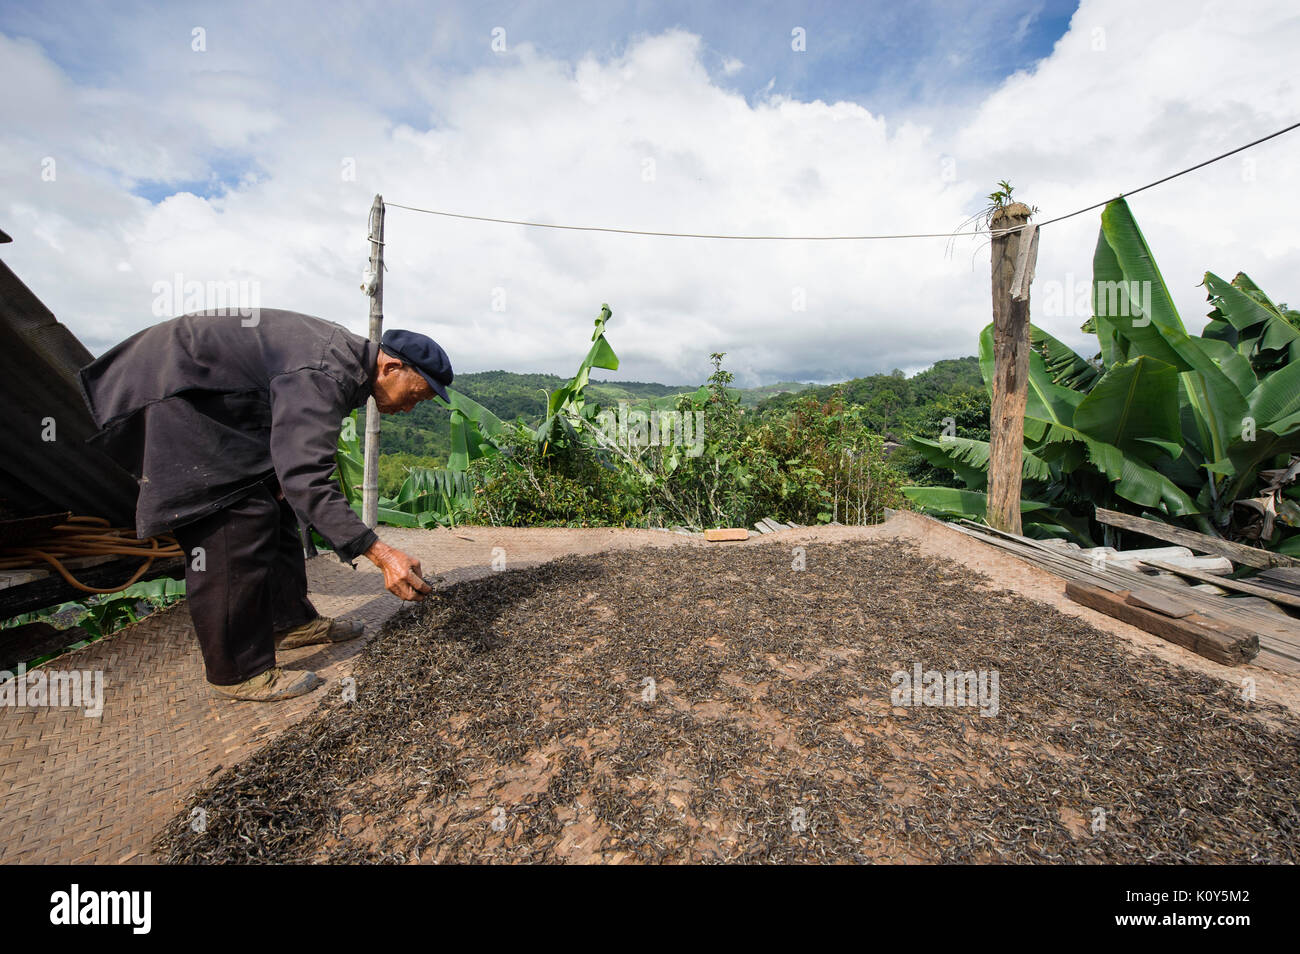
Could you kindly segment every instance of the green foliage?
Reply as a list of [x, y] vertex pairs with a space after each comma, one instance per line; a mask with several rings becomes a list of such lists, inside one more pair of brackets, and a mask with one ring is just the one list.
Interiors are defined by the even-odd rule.
[[438, 470], [445, 468], [445, 460], [432, 457], [423, 457], [408, 453], [390, 454], [381, 453], [378, 466], [379, 492], [381, 496], [390, 497], [397, 496], [410, 471], [417, 468]]
[[878, 522], [885, 507], [900, 505], [899, 476], [884, 460], [883, 440], [864, 425], [861, 408], [848, 406], [840, 393], [823, 400], [802, 395], [784, 414], [770, 412], [760, 420], [745, 414], [738, 395], [729, 386], [733, 376], [722, 367], [723, 353], [711, 355], [715, 369], [707, 387], [679, 400], [678, 413], [693, 419], [694, 453], [682, 446], [623, 448], [645, 491], [645, 512], [652, 525], [680, 525], [697, 529], [721, 526], [748, 526], [765, 516], [811, 524], [836, 520], [845, 523]]
[[[999, 180], [997, 189], [987, 196], [989, 204], [983, 214], [986, 225], [990, 224], [993, 217], [1000, 210], [1012, 204], [1014, 188], [1007, 180]], [[1038, 210], [1036, 206], [1030, 209], [1031, 214], [1036, 214]]]
[[590, 447], [577, 442], [542, 453], [531, 433], [521, 430], [507, 438], [502, 454], [482, 457], [471, 464], [467, 475], [473, 484], [472, 515], [474, 522], [503, 526], [644, 526], [638, 492], [620, 479], [619, 474], [602, 465], [598, 454]]
[[800, 523], [837, 522], [863, 525], [881, 521], [885, 508], [899, 508], [903, 499], [898, 489], [903, 476], [886, 458], [883, 438], [866, 423], [867, 409], [847, 403], [838, 390], [825, 400], [810, 395], [802, 397], [785, 419], [765, 422], [757, 431], [757, 445], [776, 467], [761, 470], [756, 507]]
[[847, 404], [860, 406], [863, 410], [863, 423], [876, 433], [901, 437], [911, 433], [938, 434], [944, 425], [933, 426], [933, 421], [941, 421], [947, 414], [938, 412], [942, 406], [969, 394], [976, 400], [986, 393], [978, 357], [939, 360], [932, 367], [909, 378], [892, 374], [879, 374], [855, 379], [835, 385], [812, 387], [795, 394], [783, 394], [760, 403], [756, 411], [760, 417], [787, 414], [802, 397], [808, 396], [825, 402], [838, 392]]
[[[185, 581], [162, 577], [149, 581], [136, 583], [118, 592], [106, 594], [88, 594], [84, 600], [67, 602], [51, 608], [22, 614], [0, 622], [0, 628], [9, 628], [32, 622], [47, 622], [59, 628], [81, 627], [90, 637], [68, 648], [77, 648], [114, 633], [156, 611], [183, 599], [185, 595]], [[27, 663], [29, 667], [39, 665], [59, 653], [43, 655]]]
[[[455, 390], [490, 411], [503, 422], [519, 423], [534, 429], [544, 420], [549, 394], [564, 385], [567, 379], [553, 374], [520, 374], [502, 371], [457, 374]], [[410, 413], [385, 417], [382, 427], [380, 445], [381, 456], [409, 455], [426, 459], [423, 466], [446, 467], [451, 448], [449, 409], [437, 401], [427, 401], [419, 403]], [[616, 407], [621, 400], [634, 406], [672, 409], [680, 396], [696, 392], [697, 388], [642, 382], [592, 380], [587, 381], [584, 391], [588, 398], [604, 407]], [[793, 394], [813, 386], [805, 383], [785, 382], [777, 384], [737, 390], [743, 407], [751, 408], [776, 395]], [[362, 408], [357, 419], [358, 433], [364, 433], [365, 414]], [[395, 492], [395, 487], [385, 484], [381, 471], [381, 493]]]
[[[1287, 310], [1274, 305], [1243, 273], [1229, 283], [1208, 272], [1204, 282], [1213, 308], [1202, 336], [1187, 333], [1152, 255], [1122, 198], [1105, 207], [1094, 260], [1093, 315], [1088, 325], [1099, 340], [1099, 359], [1090, 363], [1040, 329], [1032, 328], [1025, 421], [1025, 496], [1034, 513], [1025, 520], [1026, 532], [1073, 536], [1091, 543], [1089, 521], [1094, 505], [1176, 522], [1183, 519], [1200, 531], [1273, 547], [1296, 546], [1284, 489], [1291, 479], [1277, 476], [1300, 449], [1300, 338]], [[985, 490], [988, 454], [968, 442], [946, 436], [932, 441], [914, 437], [909, 443], [933, 465], [949, 467], [972, 493]], [[935, 494], [934, 488], [904, 488], [915, 503], [947, 514], [967, 497]], [[993, 381], [993, 338], [991, 325], [981, 335], [981, 362], [986, 382]], [[966, 515], [978, 518], [983, 509], [975, 506]]]
[[652, 522], [661, 525], [681, 525], [695, 529], [724, 526], [747, 526], [756, 507], [755, 478], [765, 464], [752, 441], [747, 441], [739, 395], [730, 385], [734, 375], [722, 368], [723, 353], [711, 354], [714, 370], [707, 384], [694, 393], [679, 399], [675, 411], [689, 424], [693, 440], [690, 446], [629, 447], [625, 452], [641, 474], [648, 498], [646, 508]]
[[[933, 420], [954, 412], [966, 426], [979, 427], [973, 407], [984, 401], [976, 357], [942, 363], [910, 380], [898, 372], [876, 376], [862, 389], [871, 403], [863, 408], [846, 400], [845, 386], [781, 394], [757, 413], [722, 364], [724, 353], [712, 354], [713, 372], [705, 386], [687, 392], [640, 384], [636, 395], [625, 389], [614, 390], [618, 410], [604, 408], [599, 395], [611, 392], [590, 380], [593, 369], [617, 370], [619, 360], [605, 337], [612, 313], [606, 304], [595, 321], [590, 346], [575, 375], [547, 392], [541, 421], [532, 427], [520, 415], [510, 424], [465, 394], [449, 389], [450, 439], [446, 469], [420, 467], [409, 456], [391, 460], [379, 508], [379, 521], [404, 526], [451, 525], [471, 519], [506, 525], [551, 525], [748, 526], [766, 515], [806, 523], [828, 522], [861, 523], [879, 521], [884, 507], [899, 506], [901, 474], [888, 463], [875, 421]], [[354, 509], [361, 511], [360, 419], [340, 433], [337, 477]], [[638, 412], [673, 418], [672, 439], [653, 443], [641, 429], [633, 440], [626, 432], [627, 417]], [[800, 386], [774, 387], [766, 391], [795, 391]], [[625, 399], [640, 395], [638, 408]]]
[[591, 340], [592, 344], [573, 378], [548, 395], [546, 416], [534, 432], [534, 440], [541, 455], [545, 456], [552, 444], [560, 446], [581, 442], [579, 430], [594, 419], [600, 408], [598, 403], [587, 401], [585, 391], [593, 366], [616, 371], [620, 362], [605, 337], [606, 326], [613, 313], [607, 304], [602, 304], [601, 314], [596, 318]]
[[[428, 527], [440, 525], [454, 525], [465, 520], [471, 509], [472, 487], [465, 473], [444, 468], [405, 466], [401, 485], [391, 495], [379, 494], [377, 516], [380, 523], [408, 527]], [[334, 475], [351, 507], [359, 516], [362, 512], [362, 488], [364, 469], [358, 414], [355, 410], [340, 431]], [[326, 542], [314, 533], [313, 538], [318, 546], [327, 546]], [[382, 473], [384, 464], [382, 455], [379, 467]], [[458, 397], [449, 389], [449, 397]]]
[[[914, 427], [908, 437], [924, 441], [937, 441], [946, 436], [988, 443], [989, 437], [990, 398], [982, 386], [977, 389], [963, 390], [940, 396], [925, 406], [926, 417], [919, 426]], [[921, 453], [910, 439], [905, 446], [896, 450], [890, 458], [891, 464], [906, 476], [908, 483], [915, 485], [960, 487], [968, 485], [948, 464], [932, 462], [932, 455]]]

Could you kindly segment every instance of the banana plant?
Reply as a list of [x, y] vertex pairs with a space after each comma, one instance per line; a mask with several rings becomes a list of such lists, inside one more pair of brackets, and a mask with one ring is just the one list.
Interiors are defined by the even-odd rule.
[[507, 430], [507, 425], [488, 409], [452, 388], [447, 388], [448, 402], [435, 395], [434, 399], [441, 405], [450, 409], [450, 445], [447, 470], [462, 473], [466, 471], [471, 461], [480, 457], [500, 453], [500, 448], [496, 440]]
[[[500, 420], [492, 411], [452, 388], [447, 388], [448, 400], [436, 396], [432, 399], [449, 410], [450, 448], [446, 469], [412, 468], [395, 498], [379, 498], [377, 516], [381, 523], [407, 527], [427, 527], [443, 524], [453, 525], [471, 512], [472, 492], [467, 470], [472, 460], [501, 454], [503, 439], [515, 427]], [[543, 453], [557, 438], [557, 429], [577, 440], [585, 423], [591, 432], [600, 407], [583, 399], [592, 367], [617, 370], [619, 361], [605, 337], [605, 326], [613, 314], [606, 303], [595, 321], [592, 345], [574, 377], [548, 396], [547, 417], [531, 435]], [[364, 467], [356, 411], [345, 421], [338, 440], [335, 475], [350, 505], [360, 515]]]
[[595, 320], [591, 346], [573, 378], [548, 395], [546, 416], [534, 433], [534, 439], [540, 452], [544, 455], [552, 444], [563, 434], [576, 441], [581, 439], [579, 433], [585, 427], [591, 429], [600, 409], [598, 404], [586, 402], [584, 392], [593, 367], [617, 371], [620, 361], [605, 337], [606, 326], [613, 313], [607, 304], [602, 304], [601, 312]]
[[[406, 478], [395, 497], [379, 497], [376, 516], [380, 523], [396, 526], [426, 528], [439, 525], [455, 525], [470, 511], [472, 491], [466, 472], [449, 468], [444, 469], [426, 468], [410, 468]], [[363, 455], [357, 427], [358, 412], [354, 410], [340, 431], [336, 453], [336, 477], [349, 504], [359, 516], [362, 512]], [[449, 397], [469, 401], [448, 389]], [[467, 417], [473, 427], [478, 423]], [[476, 433], [469, 426], [465, 432]]]
[[[1074, 502], [1078, 512], [1093, 504], [1169, 520], [1184, 519], [1206, 534], [1229, 535], [1234, 507], [1247, 506], [1264, 513], [1264, 528], [1273, 529], [1273, 515], [1291, 513], [1282, 484], [1270, 483], [1267, 500], [1252, 495], [1264, 471], [1272, 475], [1300, 449], [1300, 314], [1276, 305], [1242, 273], [1231, 284], [1208, 272], [1203, 281], [1213, 308], [1202, 336], [1188, 334], [1152, 254], [1126, 203], [1120, 198], [1104, 209], [1094, 259], [1093, 316], [1084, 327], [1098, 336], [1099, 355], [1090, 362], [1039, 328], [1032, 328], [1025, 421], [1024, 477], [1029, 494], [1026, 525], [1048, 534], [1071, 523], [1047, 508]], [[970, 493], [987, 486], [988, 449], [950, 438], [934, 441], [912, 438], [910, 444], [937, 465], [950, 467], [966, 484]], [[963, 499], [955, 496], [936, 508], [935, 488], [904, 488], [904, 493], [922, 507], [948, 512]], [[981, 335], [981, 368], [990, 390], [993, 377], [993, 333], [991, 324]], [[1281, 546], [1286, 536], [1276, 532], [1263, 542]]]

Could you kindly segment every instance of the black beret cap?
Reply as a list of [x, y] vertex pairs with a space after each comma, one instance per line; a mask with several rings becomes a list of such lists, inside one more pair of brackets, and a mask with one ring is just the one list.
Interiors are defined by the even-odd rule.
[[399, 358], [416, 369], [444, 401], [448, 401], [445, 387], [453, 381], [453, 370], [447, 354], [434, 340], [425, 335], [410, 331], [394, 329], [384, 332], [381, 341], [381, 348], [389, 354]]

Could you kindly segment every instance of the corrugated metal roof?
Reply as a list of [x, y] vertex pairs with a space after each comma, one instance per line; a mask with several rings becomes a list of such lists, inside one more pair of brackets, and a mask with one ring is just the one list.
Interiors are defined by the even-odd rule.
[[[83, 442], [97, 431], [76, 383], [76, 371], [93, 360], [93, 356], [5, 264], [0, 260], [0, 398], [4, 406], [7, 441], [0, 457], [0, 520], [61, 511], [103, 517], [118, 526], [132, 527], [138, 486], [134, 478], [103, 454]], [[47, 419], [53, 419], [55, 440], [43, 440]]]

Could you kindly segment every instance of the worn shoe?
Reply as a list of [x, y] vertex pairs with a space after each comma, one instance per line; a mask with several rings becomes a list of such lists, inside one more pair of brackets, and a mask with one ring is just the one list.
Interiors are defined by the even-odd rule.
[[359, 621], [345, 621], [322, 616], [276, 635], [277, 649], [288, 650], [310, 645], [344, 641], [360, 637], [364, 632], [364, 624]]
[[300, 696], [318, 687], [324, 681], [312, 671], [285, 669], [275, 667], [238, 684], [226, 686], [210, 684], [214, 694], [231, 699], [250, 701], [276, 701]]

